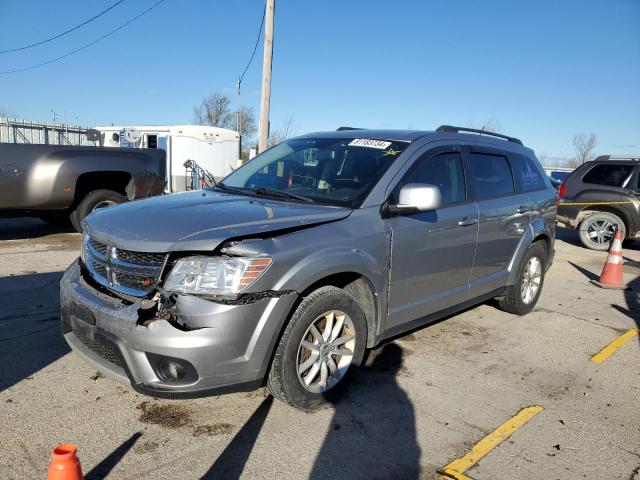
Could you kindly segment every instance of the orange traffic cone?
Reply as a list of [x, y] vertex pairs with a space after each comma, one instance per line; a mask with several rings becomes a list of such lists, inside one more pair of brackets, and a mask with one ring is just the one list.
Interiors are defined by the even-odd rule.
[[80, 462], [77, 456], [77, 447], [73, 444], [69, 443], [65, 443], [59, 445], [53, 449], [50, 464], [49, 464], [47, 480], [83, 480], [83, 476], [81, 468]]
[[617, 230], [614, 237], [608, 256], [601, 274], [599, 281], [593, 280], [591, 282], [599, 287], [609, 289], [627, 289], [623, 282], [622, 247], [623, 234], [621, 230]]

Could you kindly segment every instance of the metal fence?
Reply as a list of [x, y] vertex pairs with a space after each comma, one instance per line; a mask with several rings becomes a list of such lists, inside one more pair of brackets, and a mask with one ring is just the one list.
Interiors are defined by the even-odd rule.
[[41, 122], [35, 122], [5, 117], [0, 117], [0, 143], [19, 143], [42, 144], [70, 145], [87, 146], [97, 145], [97, 142], [89, 141], [86, 135], [87, 127], [57, 123]]

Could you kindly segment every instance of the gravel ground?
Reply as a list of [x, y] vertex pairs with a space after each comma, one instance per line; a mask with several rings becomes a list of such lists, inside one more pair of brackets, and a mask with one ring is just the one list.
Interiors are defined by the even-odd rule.
[[[76, 442], [86, 478], [183, 478], [311, 479], [348, 478], [387, 479], [436, 478], [438, 470], [469, 451], [474, 444], [526, 406], [539, 405], [545, 409], [465, 473], [475, 479], [635, 479], [640, 462], [640, 416], [636, 411], [640, 396], [640, 337], [635, 337], [600, 366], [588, 359], [621, 333], [640, 324], [640, 282], [637, 268], [625, 268], [625, 279], [635, 290], [626, 291], [600, 290], [587, 281], [599, 274], [607, 254], [580, 248], [576, 233], [560, 230], [555, 264], [548, 274], [540, 303], [530, 315], [518, 317], [502, 313], [490, 302], [405, 336], [376, 350], [344, 400], [315, 413], [301, 413], [272, 400], [264, 390], [188, 401], [169, 401], [145, 397], [97, 373], [69, 351], [59, 332], [58, 283], [64, 269], [79, 253], [80, 235], [30, 219], [0, 219], [0, 417], [3, 454], [0, 458], [0, 479], [45, 478], [50, 451], [60, 441]], [[640, 262], [640, 243], [625, 244], [625, 260]]]

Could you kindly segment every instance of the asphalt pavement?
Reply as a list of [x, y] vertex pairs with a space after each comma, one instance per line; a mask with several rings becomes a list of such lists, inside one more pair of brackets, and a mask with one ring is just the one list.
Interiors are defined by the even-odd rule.
[[[0, 219], [0, 430], [1, 434], [0, 479], [45, 478], [51, 449], [60, 442], [75, 442], [86, 479], [110, 478], [383, 479], [429, 479], [442, 477], [446, 465], [467, 465], [463, 475], [475, 479], [637, 479], [640, 462], [640, 335], [629, 339], [599, 365], [589, 359], [626, 332], [640, 327], [640, 270], [631, 263], [640, 261], [640, 243], [624, 243], [625, 280], [633, 289], [625, 291], [599, 289], [588, 282], [599, 275], [607, 253], [590, 251], [580, 246], [576, 233], [560, 229], [555, 262], [547, 277], [539, 304], [531, 314], [521, 317], [502, 313], [492, 301], [411, 333], [375, 350], [343, 400], [314, 413], [302, 413], [273, 400], [264, 390], [193, 400], [171, 401], [145, 397], [101, 375], [70, 352], [60, 334], [58, 286], [63, 270], [79, 255], [80, 235], [69, 230], [52, 228], [36, 219]], [[536, 407], [524, 424], [516, 414], [529, 407]], [[483, 453], [472, 459], [468, 452]]]

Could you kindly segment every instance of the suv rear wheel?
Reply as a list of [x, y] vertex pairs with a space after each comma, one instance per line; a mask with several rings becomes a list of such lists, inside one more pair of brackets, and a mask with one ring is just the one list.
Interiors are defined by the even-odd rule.
[[583, 220], [579, 227], [579, 233], [580, 239], [583, 245], [590, 249], [603, 251], [608, 250], [615, 234], [617, 228], [623, 232], [623, 239], [626, 232], [625, 225], [621, 218], [612, 213], [606, 212], [598, 212], [589, 216]]
[[499, 301], [499, 305], [502, 310], [506, 312], [520, 315], [524, 315], [530, 312], [536, 304], [539, 298], [544, 283], [545, 269], [548, 257], [546, 242], [542, 241], [536, 241], [529, 246], [520, 265], [516, 283], [510, 287], [506, 295]]
[[312, 410], [326, 402], [328, 396], [339, 394], [350, 373], [362, 363], [366, 346], [367, 330], [365, 315], [356, 300], [344, 290], [331, 286], [327, 286], [316, 290], [304, 298], [294, 313], [283, 334], [274, 357], [268, 379], [268, 388], [275, 397], [290, 405], [303, 410]]
[[92, 191], [86, 195], [78, 205], [76, 209], [70, 216], [71, 221], [74, 227], [78, 232], [82, 232], [82, 228], [81, 224], [83, 219], [88, 215], [99, 208], [103, 208], [125, 202], [126, 198], [117, 192], [106, 189], [100, 189]]

